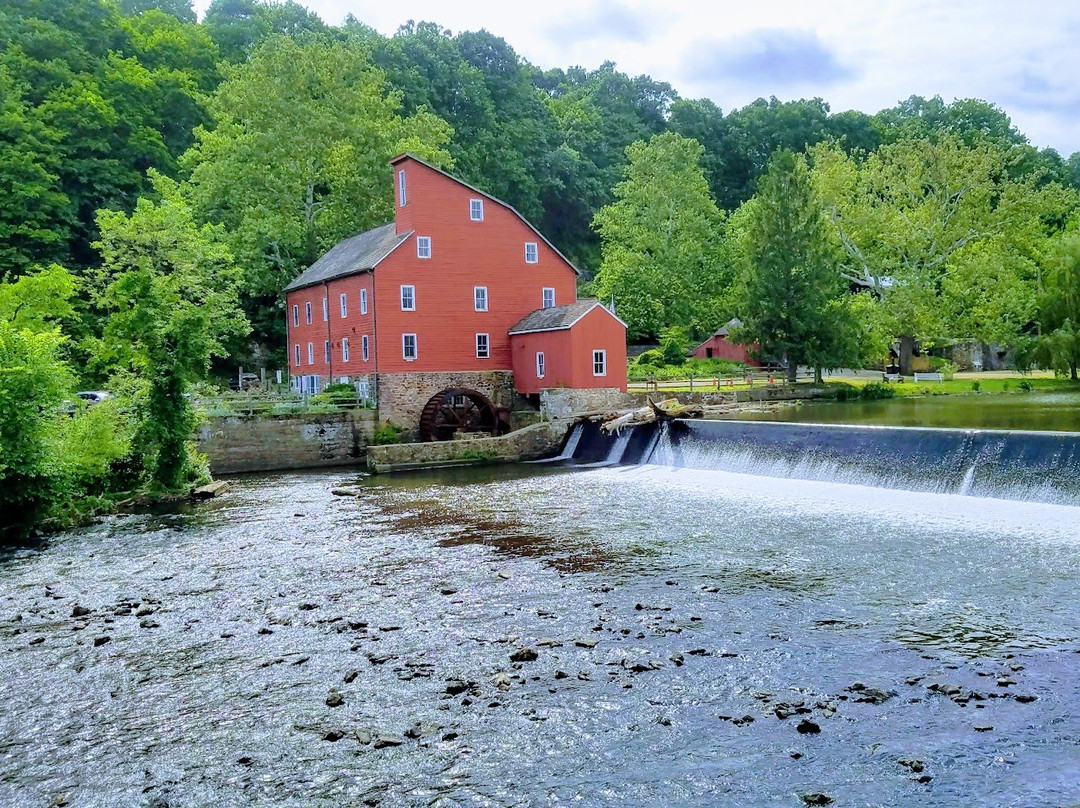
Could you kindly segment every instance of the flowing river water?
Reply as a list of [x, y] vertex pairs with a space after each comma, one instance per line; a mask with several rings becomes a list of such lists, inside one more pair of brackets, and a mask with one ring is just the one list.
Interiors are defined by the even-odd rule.
[[[1073, 806], [1080, 801], [1080, 508], [655, 465], [577, 469], [529, 466], [358, 479], [346, 471], [237, 478], [226, 498], [176, 511], [118, 517], [0, 556], [0, 806], [798, 806], [834, 800], [837, 806]], [[331, 494], [341, 485], [355, 486], [356, 497]]]

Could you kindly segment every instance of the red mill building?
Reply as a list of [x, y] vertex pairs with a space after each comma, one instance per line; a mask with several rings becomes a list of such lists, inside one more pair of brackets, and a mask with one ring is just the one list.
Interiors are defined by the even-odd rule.
[[445, 437], [455, 424], [471, 430], [494, 431], [498, 410], [512, 407], [516, 393], [532, 396], [549, 387], [626, 389], [626, 325], [598, 301], [576, 299], [577, 269], [511, 206], [408, 154], [392, 160], [395, 189], [395, 221], [346, 240], [331, 249], [286, 288], [290, 371], [297, 388], [313, 393], [330, 381], [351, 383], [376, 401], [380, 418], [419, 432], [422, 438]]

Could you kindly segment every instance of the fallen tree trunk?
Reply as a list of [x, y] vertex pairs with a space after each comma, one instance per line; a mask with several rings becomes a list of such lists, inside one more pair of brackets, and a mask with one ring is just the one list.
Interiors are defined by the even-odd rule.
[[626, 427], [669, 420], [676, 418], [699, 417], [702, 413], [702, 408], [696, 404], [685, 405], [674, 399], [668, 399], [658, 404], [654, 403], [651, 399], [647, 399], [648, 403], [644, 406], [633, 410], [608, 413], [592, 417], [592, 421], [602, 421], [601, 429], [609, 433], [616, 432]]

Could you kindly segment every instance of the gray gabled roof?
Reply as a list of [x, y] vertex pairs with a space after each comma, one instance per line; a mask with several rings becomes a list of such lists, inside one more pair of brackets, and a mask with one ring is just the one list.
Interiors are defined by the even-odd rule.
[[322, 256], [304, 272], [285, 287], [285, 292], [322, 283], [326, 281], [372, 269], [411, 235], [412, 231], [402, 234], [395, 233], [395, 223], [389, 223], [345, 240], [335, 246]]
[[535, 310], [527, 315], [510, 329], [510, 335], [569, 329], [594, 308], [599, 307], [619, 322], [625, 327], [625, 323], [595, 299], [585, 298], [571, 304]]
[[464, 187], [494, 202], [510, 211], [515, 215], [542, 240], [580, 277], [581, 272], [561, 251], [514, 207], [502, 200], [458, 178], [422, 159], [410, 153], [406, 152], [397, 156], [390, 161], [393, 166], [407, 158], [419, 163], [436, 172], [445, 176]]
[[728, 336], [731, 329], [735, 329], [740, 327], [744, 324], [737, 317], [730, 320], [721, 328], [714, 333], [713, 337], [724, 337]]

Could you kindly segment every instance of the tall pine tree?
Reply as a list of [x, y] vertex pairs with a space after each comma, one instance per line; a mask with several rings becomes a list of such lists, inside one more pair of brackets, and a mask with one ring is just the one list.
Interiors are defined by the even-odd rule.
[[820, 380], [820, 369], [845, 364], [853, 341], [849, 338], [851, 326], [844, 282], [838, 270], [835, 249], [824, 210], [812, 186], [805, 158], [785, 149], [772, 157], [767, 173], [762, 177], [757, 195], [743, 207], [736, 218], [741, 230], [743, 265], [735, 296], [736, 311], [743, 324], [737, 334], [740, 340], [760, 343], [762, 356], [785, 361], [789, 381], [794, 382], [799, 364], [814, 367]]

